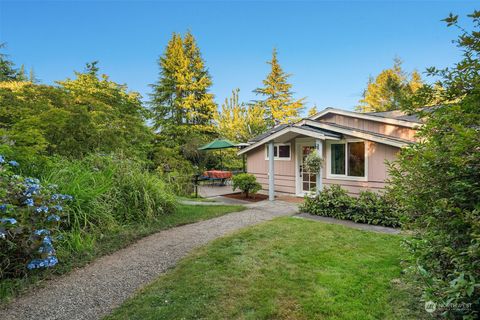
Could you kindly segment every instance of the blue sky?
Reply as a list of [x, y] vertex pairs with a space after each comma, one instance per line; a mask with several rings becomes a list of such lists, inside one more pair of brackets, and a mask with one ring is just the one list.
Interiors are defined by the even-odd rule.
[[460, 51], [450, 42], [457, 37], [457, 32], [440, 21], [451, 12], [458, 13], [467, 24], [465, 15], [478, 8], [474, 2], [450, 1], [351, 1], [347, 2], [267, 1], [178, 1], [174, 2], [154, 1], [0, 1], [0, 42], [7, 42], [9, 55], [18, 64], [24, 64], [28, 68], [33, 66], [38, 77], [44, 84], [74, 76], [73, 70], [82, 71], [86, 62], [99, 60], [102, 73], [108, 74], [114, 81], [127, 84], [130, 89], [139, 92], [146, 98], [150, 91], [149, 84], [154, 83], [158, 76], [157, 59], [163, 51], [172, 32], [184, 32], [189, 28], [196, 37], [214, 82], [212, 90], [219, 104], [236, 88], [240, 88], [240, 98], [245, 101], [256, 98], [251, 91], [260, 85], [269, 70], [265, 61], [270, 59], [273, 46], [278, 49], [280, 62], [285, 71], [292, 74], [291, 81], [297, 97], [306, 97], [307, 108], [315, 104], [320, 108], [330, 106], [353, 109], [359, 99], [369, 77], [392, 65], [393, 57], [398, 56], [403, 60], [405, 71], [424, 71], [427, 66], [447, 66], [459, 60]]

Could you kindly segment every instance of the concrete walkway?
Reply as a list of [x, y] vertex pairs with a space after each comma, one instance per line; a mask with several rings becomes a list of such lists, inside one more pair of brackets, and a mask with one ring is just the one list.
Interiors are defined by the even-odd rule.
[[314, 215], [307, 213], [301, 213], [294, 216], [297, 217], [302, 218], [319, 221], [326, 223], [337, 224], [357, 229], [382, 233], [391, 234], [400, 234], [402, 230], [398, 229], [374, 225], [352, 222], [354, 221], [342, 220], [333, 218]]
[[62, 277], [45, 282], [43, 288], [39, 288], [27, 295], [17, 299], [0, 311], [0, 319], [99, 319], [106, 315], [141, 288], [155, 279], [170, 268], [174, 267], [178, 261], [193, 250], [215, 239], [226, 235], [239, 229], [266, 221], [280, 216], [291, 215], [295, 214], [298, 210], [295, 204], [278, 201], [272, 202], [264, 201], [247, 205], [248, 209], [241, 212], [231, 213], [220, 217], [163, 231], [142, 239], [126, 248], [107, 256], [102, 257], [85, 267], [74, 271]]

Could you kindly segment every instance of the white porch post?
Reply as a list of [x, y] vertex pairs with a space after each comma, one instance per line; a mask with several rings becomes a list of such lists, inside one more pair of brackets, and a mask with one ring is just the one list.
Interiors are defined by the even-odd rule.
[[272, 201], [274, 200], [274, 142], [273, 140], [269, 142], [268, 147], [269, 167], [269, 200]]
[[[323, 189], [322, 172], [322, 168], [320, 168], [320, 169], [316, 176], [316, 186], [317, 184], [316, 193], [319, 194]], [[319, 155], [323, 158], [323, 141], [319, 139], [316, 139], [315, 144], [316, 150]]]

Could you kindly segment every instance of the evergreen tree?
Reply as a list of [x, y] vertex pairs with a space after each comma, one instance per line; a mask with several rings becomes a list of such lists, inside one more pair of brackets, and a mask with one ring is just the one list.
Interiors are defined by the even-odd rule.
[[288, 83], [288, 79], [290, 75], [284, 72], [278, 62], [276, 49], [273, 49], [272, 60], [267, 62], [271, 66], [271, 70], [267, 77], [263, 82], [264, 88], [257, 88], [254, 92], [265, 97], [265, 99], [259, 102], [265, 109], [266, 119], [269, 126], [272, 126], [281, 123], [288, 123], [297, 120], [301, 109], [302, 111], [304, 98], [297, 100], [293, 99], [292, 84]]
[[409, 75], [404, 72], [401, 66], [402, 62], [399, 58], [395, 58], [393, 67], [382, 71], [376, 78], [370, 78], [363, 94], [363, 98], [358, 102], [361, 103], [357, 106], [357, 110], [364, 112], [377, 112], [397, 110], [401, 108], [401, 104], [414, 94], [417, 90], [423, 86], [423, 82], [419, 73], [415, 71], [411, 74], [409, 80]]
[[28, 77], [27, 77], [24, 64], [23, 63], [20, 67], [19, 71], [18, 69], [16, 80], [19, 81], [28, 81]]
[[180, 34], [174, 33], [167, 46], [164, 53], [159, 60], [160, 73], [158, 82], [152, 86], [153, 90], [151, 102], [155, 128], [159, 130], [163, 140], [172, 144], [177, 145], [185, 143], [192, 134], [197, 135], [211, 134], [215, 131], [213, 125], [213, 119], [216, 108], [213, 95], [209, 92], [212, 82], [204, 61], [201, 56], [200, 51], [192, 34], [188, 31], [183, 40]]
[[216, 113], [215, 119], [217, 124], [217, 129], [219, 136], [223, 137], [232, 141], [239, 142], [245, 142], [266, 130], [266, 126], [264, 116], [264, 109], [258, 104], [252, 104], [248, 105], [239, 102], [239, 89], [237, 89], [232, 91], [232, 95], [230, 98], [226, 98], [221, 107], [221, 111]]
[[[14, 68], [14, 64], [12, 61], [8, 60], [8, 56], [0, 51], [0, 82], [3, 81], [14, 81], [18, 80], [17, 78], [18, 74], [16, 69]], [[6, 44], [4, 43], [0, 43], [0, 49], [4, 49], [6, 48]]]
[[36, 78], [36, 74], [33, 67], [30, 70], [28, 80], [29, 81], [33, 83], [38, 83], [39, 81], [37, 77]]

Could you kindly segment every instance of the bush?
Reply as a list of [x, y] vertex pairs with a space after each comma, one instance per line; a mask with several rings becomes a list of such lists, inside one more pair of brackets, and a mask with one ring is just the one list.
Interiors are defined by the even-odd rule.
[[172, 213], [175, 209], [175, 198], [170, 189], [160, 177], [154, 173], [146, 171], [141, 164], [121, 156], [109, 155], [91, 155], [82, 160], [71, 161], [63, 159], [59, 159], [47, 169], [44, 175], [45, 180], [58, 185], [60, 191], [74, 195], [74, 200], [67, 212], [65, 224], [65, 228], [69, 230], [85, 230], [96, 229], [107, 230], [131, 223], [147, 223], [164, 214]]
[[337, 185], [324, 188], [319, 194], [314, 197], [306, 197], [300, 209], [303, 212], [307, 212], [311, 214], [329, 217], [346, 220], [351, 220], [355, 222], [386, 226], [391, 227], [398, 227], [401, 225], [399, 213], [394, 203], [387, 195], [379, 194], [369, 191], [362, 191], [358, 198], [349, 196], [346, 190]]
[[457, 16], [451, 15], [445, 20], [449, 26], [457, 26], [463, 33], [456, 42], [463, 52], [463, 59], [451, 68], [440, 70], [429, 68], [427, 72], [441, 81], [442, 90], [438, 91], [432, 86], [425, 86], [413, 102], [413, 106], [433, 101], [440, 96], [440, 104], [436, 107], [418, 111], [425, 121], [418, 133], [419, 142], [403, 150], [397, 162], [391, 165], [391, 194], [396, 198], [407, 214], [407, 227], [413, 231], [413, 236], [406, 244], [411, 253], [409, 258], [410, 266], [407, 270], [413, 271], [416, 278], [423, 289], [423, 300], [435, 302], [437, 306], [434, 316], [440, 316], [452, 319], [478, 319], [480, 315], [480, 114], [480, 32], [480, 11], [475, 11], [471, 16], [474, 30], [470, 32], [458, 25]]
[[261, 185], [256, 181], [256, 177], [253, 175], [245, 173], [242, 173], [232, 177], [233, 185], [233, 192], [237, 189], [239, 189], [244, 193], [246, 198], [248, 198], [249, 194], [253, 194], [257, 192], [261, 189]]
[[6, 162], [4, 158], [0, 155], [0, 279], [23, 276], [29, 269], [52, 267], [58, 262], [53, 244], [63, 213], [65, 200], [71, 200], [71, 196], [55, 193], [56, 186], [50, 185], [46, 187], [41, 185], [39, 179], [27, 178], [13, 174], [12, 167], [18, 166], [18, 162], [12, 161]]
[[190, 195], [193, 191], [193, 183], [192, 181], [195, 170], [191, 162], [185, 159], [179, 152], [178, 148], [169, 148], [164, 146], [156, 145], [151, 153], [152, 162], [156, 172], [164, 181], [168, 183], [170, 189], [177, 195], [183, 196]]

